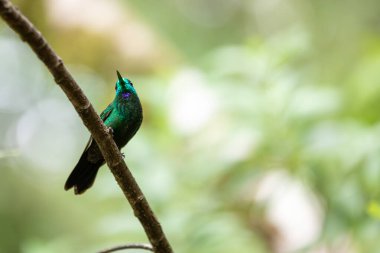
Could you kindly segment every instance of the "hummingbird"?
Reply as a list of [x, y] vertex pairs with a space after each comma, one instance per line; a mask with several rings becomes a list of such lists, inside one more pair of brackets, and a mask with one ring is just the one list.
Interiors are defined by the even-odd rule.
[[[123, 148], [136, 133], [140, 127], [143, 119], [142, 107], [138, 96], [132, 82], [128, 79], [122, 77], [118, 71], [116, 71], [118, 79], [115, 85], [116, 94], [114, 99], [100, 115], [100, 117], [104, 123], [109, 129], [113, 136], [113, 138], [119, 149]], [[98, 171], [101, 166], [105, 164], [105, 161], [97, 144], [93, 137], [91, 136], [78, 162], [69, 176], [65, 184], [64, 189], [67, 190], [74, 188], [74, 194], [81, 194], [93, 185]]]

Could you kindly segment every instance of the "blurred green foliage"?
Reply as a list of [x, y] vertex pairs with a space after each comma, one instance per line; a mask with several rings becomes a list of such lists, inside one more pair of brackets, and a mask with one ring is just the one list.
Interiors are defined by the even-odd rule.
[[[80, 5], [61, 0], [47, 1], [16, 0], [17, 5], [36, 25], [63, 59], [99, 112], [113, 99], [116, 68], [133, 81], [142, 101], [144, 109], [144, 123], [137, 135], [124, 150], [127, 162], [161, 222], [176, 252], [378, 252], [379, 217], [380, 139], [380, 47], [379, 18], [380, 5], [379, 1], [305, 1], [223, 0], [193, 1], [175, 0], [153, 1], [83, 1]], [[108, 170], [103, 167], [93, 188], [80, 197], [63, 191], [63, 184], [82, 151], [89, 135], [72, 108], [45, 68], [13, 32], [0, 21], [0, 252], [14, 253], [75, 252], [91, 252], [121, 243], [146, 241], [143, 231]], [[90, 25], [102, 16], [104, 21], [94, 28]]]

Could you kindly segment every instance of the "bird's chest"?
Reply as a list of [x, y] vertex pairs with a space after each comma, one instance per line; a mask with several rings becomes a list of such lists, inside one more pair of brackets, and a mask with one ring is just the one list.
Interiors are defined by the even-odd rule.
[[132, 107], [124, 106], [125, 107], [120, 107], [115, 110], [112, 114], [105, 122], [105, 124], [113, 129], [113, 137], [116, 143], [120, 148], [124, 146], [134, 134], [137, 130], [141, 123], [139, 123], [139, 118], [141, 117], [139, 111]]

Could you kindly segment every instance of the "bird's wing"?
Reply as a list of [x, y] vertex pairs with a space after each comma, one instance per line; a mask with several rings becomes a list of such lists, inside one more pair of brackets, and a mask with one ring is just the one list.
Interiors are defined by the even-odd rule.
[[[114, 107], [113, 107], [112, 103], [110, 104], [109, 104], [105, 110], [100, 114], [100, 117], [104, 123], [106, 120], [112, 112]], [[90, 147], [93, 141], [93, 137], [91, 136], [84, 150], [84, 152]]]
[[110, 104], [109, 104], [105, 110], [100, 114], [100, 117], [103, 121], [104, 123], [106, 120], [109, 116], [113, 110], [114, 108], [112, 103]]

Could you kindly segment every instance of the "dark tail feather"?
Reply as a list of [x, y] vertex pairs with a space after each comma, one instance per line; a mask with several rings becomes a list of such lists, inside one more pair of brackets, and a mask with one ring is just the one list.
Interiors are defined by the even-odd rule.
[[87, 156], [85, 152], [80, 159], [68, 178], [64, 186], [65, 190], [70, 190], [73, 186], [75, 194], [81, 194], [84, 192], [93, 185], [94, 182], [98, 171], [100, 167], [103, 163], [102, 162], [98, 163], [92, 163], [87, 160]]

